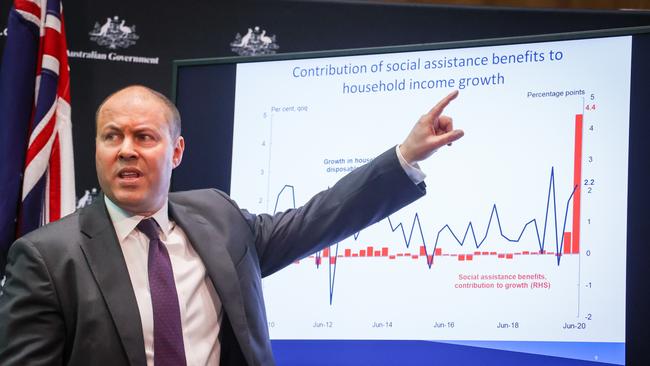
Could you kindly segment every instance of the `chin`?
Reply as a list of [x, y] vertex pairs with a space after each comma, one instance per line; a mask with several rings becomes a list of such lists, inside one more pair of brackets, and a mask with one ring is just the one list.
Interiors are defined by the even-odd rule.
[[145, 198], [141, 194], [134, 192], [114, 192], [114, 203], [121, 207], [130, 211], [137, 209], [141, 207], [146, 206], [145, 202], [146, 202]]

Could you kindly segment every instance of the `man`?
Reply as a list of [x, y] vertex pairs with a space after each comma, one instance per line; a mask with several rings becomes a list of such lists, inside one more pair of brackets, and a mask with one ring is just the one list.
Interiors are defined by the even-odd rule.
[[172, 170], [181, 163], [185, 144], [180, 132], [180, 118], [174, 105], [162, 95], [143, 86], [131, 86], [114, 93], [103, 102], [97, 111], [96, 156], [97, 174], [104, 196], [90, 206], [18, 239], [11, 248], [7, 268], [7, 279], [0, 300], [0, 365], [269, 365], [274, 363], [271, 351], [260, 279], [282, 268], [385, 217], [423, 195], [424, 189], [416, 162], [429, 156], [438, 148], [462, 137], [463, 131], [453, 129], [451, 119], [440, 114], [457, 93], [451, 93], [420, 119], [403, 143], [346, 176], [331, 188], [318, 194], [302, 207], [275, 215], [255, 215], [240, 209], [224, 193], [214, 190], [168, 193]]

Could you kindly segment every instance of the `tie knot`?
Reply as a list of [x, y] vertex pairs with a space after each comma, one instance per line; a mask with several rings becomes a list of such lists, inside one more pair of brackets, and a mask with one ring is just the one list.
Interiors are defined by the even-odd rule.
[[146, 235], [149, 239], [150, 240], [155, 240], [159, 239], [159, 236], [156, 228], [158, 226], [154, 218], [147, 218], [149, 219], [144, 219], [137, 225], [137, 229], [138, 229]]

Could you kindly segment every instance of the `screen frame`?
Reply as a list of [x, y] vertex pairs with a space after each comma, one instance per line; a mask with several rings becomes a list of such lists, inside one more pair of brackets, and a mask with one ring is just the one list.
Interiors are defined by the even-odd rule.
[[[643, 279], [650, 277], [650, 267], [645, 262], [650, 253], [647, 245], [648, 235], [644, 233], [644, 223], [650, 221], [650, 216], [645, 208], [650, 206], [649, 196], [643, 185], [650, 177], [644, 158], [650, 157], [650, 146], [644, 141], [643, 136], [650, 136], [650, 129], [642, 116], [650, 116], [650, 104], [646, 101], [650, 87], [643, 85], [645, 80], [650, 85], [650, 67], [642, 67], [650, 64], [650, 26], [636, 27], [501, 38], [497, 38], [370, 48], [362, 48], [240, 57], [227, 57], [174, 60], [173, 64], [172, 101], [178, 102], [179, 75], [184, 69], [190, 67], [257, 62], [335, 57], [420, 51], [507, 45], [525, 43], [530, 43], [624, 36], [646, 36], [648, 46], [641, 50], [637, 49], [633, 40], [632, 51], [632, 71], [638, 73], [637, 78], [631, 80], [629, 153], [628, 160], [628, 212], [626, 275], [626, 317], [625, 332], [626, 364], [641, 364], [650, 358], [647, 354], [647, 345], [650, 340], [648, 328], [649, 321], [648, 312], [650, 306], [648, 286]], [[230, 187], [222, 184], [220, 188], [228, 193]], [[230, 135], [231, 142], [229, 147], [232, 155], [232, 125]], [[639, 60], [639, 51], [644, 58]], [[228, 169], [228, 181], [231, 173]], [[173, 179], [172, 186], [176, 188]]]

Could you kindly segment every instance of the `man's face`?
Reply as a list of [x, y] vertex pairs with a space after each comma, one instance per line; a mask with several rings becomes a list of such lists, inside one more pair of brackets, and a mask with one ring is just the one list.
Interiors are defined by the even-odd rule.
[[96, 166], [99, 183], [106, 196], [123, 209], [135, 214], [150, 216], [162, 207], [168, 194], [172, 169], [180, 163], [184, 148], [184, 141], [182, 137], [172, 138], [169, 123], [170, 114], [162, 102], [145, 91], [136, 89], [127, 89], [116, 94], [105, 102], [98, 116], [96, 142]]

